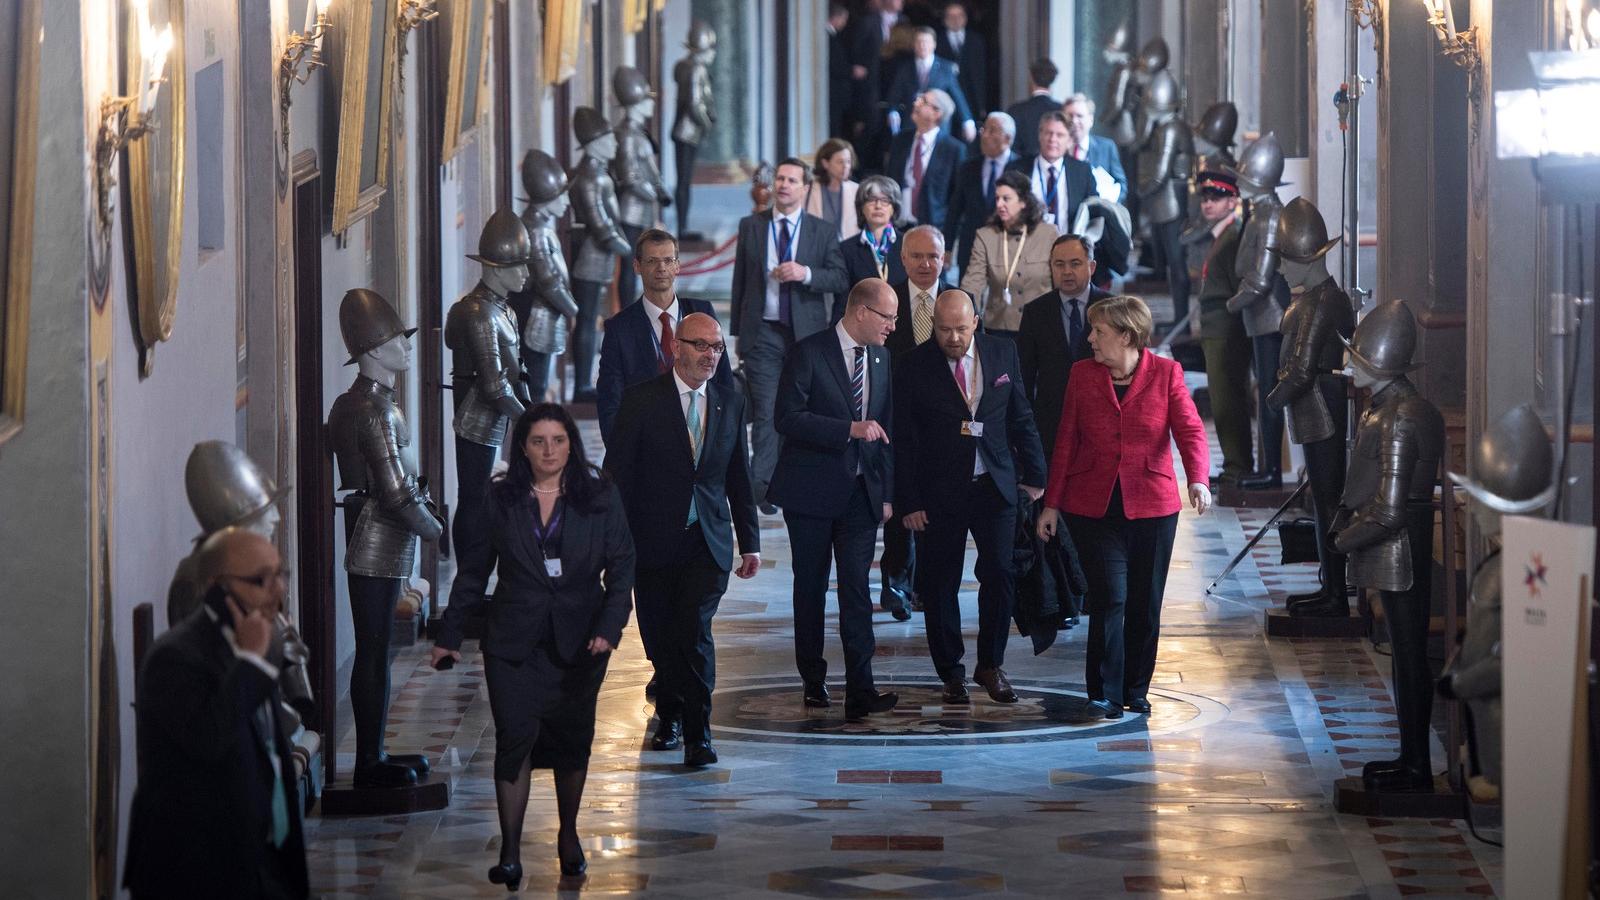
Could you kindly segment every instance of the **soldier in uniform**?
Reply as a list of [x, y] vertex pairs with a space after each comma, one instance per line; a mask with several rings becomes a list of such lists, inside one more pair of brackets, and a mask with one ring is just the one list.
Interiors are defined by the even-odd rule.
[[570, 208], [567, 175], [555, 160], [542, 150], [532, 149], [525, 155], [521, 169], [523, 185], [530, 201], [521, 218], [530, 238], [529, 279], [525, 289], [512, 294], [507, 298], [521, 325], [521, 356], [526, 368], [526, 382], [530, 399], [537, 402], [545, 396], [556, 357], [565, 352], [569, 322], [579, 310], [572, 293], [567, 267], [556, 232], [556, 223]]
[[272, 479], [239, 448], [226, 442], [213, 440], [196, 443], [185, 465], [185, 485], [188, 502], [202, 530], [195, 540], [196, 551], [179, 562], [169, 587], [167, 613], [169, 627], [177, 624], [201, 605], [203, 591], [198, 579], [198, 547], [209, 536], [227, 527], [241, 527], [271, 540], [280, 520], [279, 502], [289, 491], [277, 489]]
[[[621, 227], [631, 249], [644, 231], [659, 224], [662, 207], [672, 202], [659, 170], [658, 150], [645, 125], [653, 113], [655, 96], [643, 74], [636, 68], [620, 65], [613, 74], [613, 91], [622, 113], [615, 127], [619, 150], [609, 166], [619, 198]], [[625, 305], [640, 296], [639, 277], [625, 266], [618, 290], [620, 301]]]
[[1145, 174], [1138, 187], [1139, 203], [1146, 221], [1150, 224], [1154, 241], [1160, 246], [1167, 270], [1167, 280], [1173, 303], [1173, 322], [1181, 322], [1188, 315], [1190, 287], [1187, 260], [1181, 240], [1186, 218], [1189, 181], [1194, 169], [1194, 142], [1189, 126], [1180, 116], [1181, 100], [1179, 84], [1170, 72], [1163, 70], [1154, 75], [1144, 93], [1144, 110], [1151, 127], [1150, 136], [1142, 146], [1139, 168]]
[[417, 538], [435, 542], [444, 527], [421, 479], [410, 469], [403, 453], [410, 441], [408, 424], [395, 401], [394, 383], [398, 374], [410, 368], [412, 328], [406, 328], [386, 299], [371, 290], [355, 289], [346, 293], [338, 313], [344, 342], [360, 372], [350, 388], [332, 403], [328, 425], [342, 488], [351, 491], [344, 502], [347, 543], [345, 559], [356, 645], [349, 692], [355, 721], [357, 748], [353, 779], [356, 787], [397, 787], [412, 784], [430, 768], [422, 755], [386, 755], [384, 747], [389, 691], [389, 641], [396, 604], [403, 584], [412, 575]]
[[1281, 487], [1282, 414], [1265, 401], [1276, 383], [1276, 374], [1281, 354], [1280, 322], [1289, 301], [1289, 287], [1278, 271], [1279, 263], [1277, 222], [1284, 207], [1275, 190], [1283, 183], [1284, 158], [1274, 133], [1269, 132], [1243, 150], [1240, 164], [1233, 170], [1241, 195], [1248, 202], [1234, 266], [1240, 288], [1226, 303], [1227, 312], [1241, 314], [1250, 340], [1258, 390], [1258, 426], [1261, 469], [1239, 480], [1240, 487], [1247, 489], [1276, 489]]
[[1337, 552], [1348, 554], [1348, 577], [1357, 586], [1377, 590], [1391, 639], [1394, 698], [1401, 741], [1398, 759], [1367, 762], [1362, 777], [1368, 791], [1432, 791], [1433, 781], [1428, 740], [1434, 682], [1426, 653], [1430, 608], [1433, 517], [1432, 500], [1444, 444], [1444, 422], [1438, 410], [1420, 394], [1405, 374], [1420, 367], [1411, 361], [1417, 341], [1415, 318], [1402, 300], [1383, 303], [1359, 322], [1352, 339], [1345, 340], [1356, 386], [1372, 390], [1371, 402], [1359, 425], [1342, 497], [1327, 540]]
[[[1268, 403], [1285, 415], [1290, 440], [1303, 447], [1318, 536], [1327, 534], [1344, 485], [1348, 415], [1344, 379], [1333, 373], [1343, 368], [1343, 341], [1352, 335], [1356, 320], [1350, 297], [1333, 281], [1324, 256], [1341, 238], [1329, 238], [1323, 217], [1311, 202], [1300, 196], [1286, 205], [1277, 225], [1281, 272], [1292, 289], [1301, 289], [1281, 321], [1282, 344], [1277, 385], [1268, 396]], [[1350, 614], [1346, 594], [1346, 559], [1318, 540], [1320, 589], [1288, 597], [1288, 611], [1292, 616], [1344, 617]]]
[[452, 533], [452, 548], [459, 565], [465, 565], [487, 546], [482, 508], [484, 494], [509, 422], [519, 416], [530, 401], [522, 378], [519, 336], [508, 298], [526, 286], [533, 246], [523, 222], [508, 209], [498, 210], [490, 217], [480, 236], [479, 253], [467, 255], [483, 265], [479, 283], [451, 306], [445, 322], [445, 345], [452, 353], [452, 383], [457, 481], [457, 496]]
[[1441, 695], [1465, 701], [1469, 712], [1468, 727], [1474, 773], [1493, 787], [1486, 798], [1473, 791], [1477, 799], [1493, 799], [1502, 778], [1502, 762], [1501, 557], [1500, 540], [1502, 515], [1537, 515], [1554, 499], [1557, 489], [1553, 451], [1543, 423], [1530, 403], [1511, 408], [1480, 437], [1473, 450], [1472, 469], [1477, 478], [1451, 472], [1451, 478], [1468, 493], [1470, 512], [1491, 549], [1472, 576], [1466, 632], [1462, 644], [1437, 685]]
[[577, 108], [573, 117], [573, 128], [584, 155], [573, 171], [570, 188], [577, 222], [583, 226], [583, 235], [577, 242], [571, 274], [578, 311], [574, 328], [573, 357], [575, 372], [573, 402], [595, 403], [594, 368], [597, 337], [596, 324], [606, 287], [614, 278], [619, 257], [631, 256], [632, 248], [622, 230], [616, 186], [608, 167], [619, 152], [617, 137], [610, 125], [597, 109], [585, 106]]
[[673, 198], [677, 213], [677, 233], [683, 241], [697, 240], [701, 236], [688, 230], [690, 196], [696, 156], [701, 142], [716, 120], [709, 68], [715, 58], [717, 35], [708, 24], [697, 20], [691, 26], [686, 44], [689, 54], [675, 64], [673, 75], [677, 89], [676, 111], [671, 133], [675, 149], [676, 181]]

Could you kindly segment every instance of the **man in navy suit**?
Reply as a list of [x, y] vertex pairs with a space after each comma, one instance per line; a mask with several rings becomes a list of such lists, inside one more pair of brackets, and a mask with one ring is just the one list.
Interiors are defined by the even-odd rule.
[[1119, 149], [1111, 139], [1091, 134], [1094, 122], [1095, 103], [1084, 93], [1074, 93], [1064, 102], [1061, 111], [1066, 116], [1070, 143], [1068, 153], [1070, 157], [1088, 163], [1092, 168], [1104, 170], [1121, 189], [1114, 202], [1126, 202], [1128, 191], [1127, 177], [1121, 162]]
[[1016, 134], [1016, 126], [1011, 116], [1003, 112], [989, 113], [979, 134], [979, 155], [960, 163], [953, 181], [944, 230], [946, 246], [952, 248], [960, 267], [964, 272], [971, 253], [974, 235], [994, 213], [994, 186], [1000, 176], [1017, 157], [1011, 150]]
[[984, 34], [968, 29], [968, 12], [964, 2], [948, 2], [943, 7], [943, 27], [937, 35], [936, 54], [957, 64], [959, 83], [974, 113], [978, 114], [989, 110], [988, 75], [988, 50]]
[[936, 36], [932, 29], [924, 27], [916, 29], [913, 58], [902, 62], [894, 77], [886, 99], [889, 107], [889, 124], [891, 131], [899, 131], [902, 116], [913, 107], [915, 100], [931, 90], [941, 90], [950, 97], [954, 105], [953, 114], [947, 114], [939, 126], [943, 135], [960, 134], [962, 141], [969, 142], [976, 137], [976, 127], [967, 98], [962, 89], [954, 62], [935, 56]]
[[953, 107], [949, 95], [939, 89], [932, 89], [918, 96], [912, 110], [913, 128], [906, 129], [896, 136], [891, 144], [886, 173], [900, 183], [910, 216], [917, 224], [927, 224], [942, 229], [946, 218], [951, 183], [964, 151], [961, 143], [940, 131], [940, 122], [948, 118]]
[[[637, 554], [635, 605], [642, 640], [648, 635], [655, 646], [652, 656], [660, 681], [656, 701], [658, 725], [651, 747], [659, 752], [684, 747], [686, 765], [700, 767], [718, 761], [708, 732], [716, 665], [711, 623], [732, 571], [741, 578], [751, 578], [761, 565], [759, 527], [746, 456], [745, 399], [738, 390], [712, 380], [726, 351], [720, 326], [713, 317], [696, 313], [683, 318], [675, 344], [673, 370], [628, 388], [617, 416], [615, 442], [608, 446], [604, 465], [615, 481], [624, 503]], [[735, 532], [741, 556], [735, 571], [733, 549]]]
[[1088, 164], [1067, 155], [1070, 144], [1069, 127], [1066, 117], [1059, 110], [1045, 113], [1040, 119], [1037, 131], [1040, 152], [1034, 157], [1026, 157], [1013, 161], [1010, 167], [1029, 174], [1033, 191], [1044, 206], [1044, 221], [1052, 223], [1060, 233], [1070, 230], [1079, 206], [1087, 196], [1098, 195], [1091, 168]]
[[740, 220], [732, 281], [731, 330], [735, 337], [751, 403], [752, 443], [752, 475], [757, 501], [768, 515], [777, 512], [766, 494], [778, 459], [779, 440], [773, 424], [774, 403], [785, 355], [796, 342], [826, 329], [830, 320], [830, 294], [842, 295], [850, 289], [835, 229], [829, 222], [803, 211], [802, 204], [811, 176], [810, 166], [791, 156], [774, 168], [771, 208]]
[[[687, 315], [701, 313], [715, 317], [711, 302], [675, 295], [675, 282], [679, 272], [678, 243], [672, 233], [659, 229], [647, 229], [634, 246], [633, 267], [645, 286], [641, 297], [605, 321], [597, 383], [597, 411], [602, 440], [610, 447], [614, 423], [626, 388], [658, 376], [672, 369], [677, 327]], [[713, 382], [724, 387], [733, 387], [731, 369], [725, 356], [719, 360]]]
[[917, 591], [923, 603], [928, 646], [948, 704], [968, 703], [959, 594], [967, 535], [976, 543], [979, 620], [977, 664], [972, 677], [997, 703], [1015, 703], [1018, 699], [1002, 668], [1015, 597], [1013, 556], [1019, 488], [1031, 502], [1042, 496], [1047, 467], [1027, 398], [1015, 344], [1006, 338], [977, 333], [978, 321], [970, 296], [960, 291], [947, 291], [935, 302], [933, 339], [908, 352], [896, 366], [895, 502], [906, 528], [916, 533], [923, 558], [917, 570]]
[[890, 362], [882, 344], [897, 326], [894, 291], [880, 279], [868, 278], [849, 291], [845, 315], [835, 327], [797, 342], [785, 361], [776, 401], [777, 430], [785, 438], [771, 487], [774, 501], [782, 507], [792, 548], [794, 629], [797, 668], [804, 684], [803, 699], [808, 707], [830, 707], [822, 645], [829, 562], [836, 561], [839, 629], [844, 645], [846, 673], [845, 718], [852, 721], [894, 708], [896, 694], [877, 692], [872, 675], [874, 649], [868, 579], [878, 526], [893, 514], [894, 461], [889, 442], [893, 415]]
[[904, 24], [900, 14], [901, 0], [876, 0], [849, 23], [844, 40], [851, 79], [849, 111], [846, 118], [846, 131], [842, 136], [854, 142], [862, 164], [858, 168], [861, 173], [875, 173], [883, 158], [887, 142], [880, 101], [893, 74], [893, 63], [886, 60], [885, 50], [892, 32]]
[[1013, 104], [1005, 110], [1014, 119], [1016, 127], [1016, 138], [1013, 149], [1016, 154], [1025, 157], [1036, 155], [1039, 150], [1037, 130], [1040, 120], [1045, 113], [1059, 110], [1062, 104], [1050, 94], [1050, 88], [1059, 75], [1058, 67], [1049, 58], [1040, 58], [1029, 65], [1030, 96], [1026, 99]]
[[1068, 234], [1058, 237], [1051, 249], [1050, 264], [1054, 290], [1038, 297], [1024, 306], [1018, 334], [1018, 345], [1024, 381], [1047, 460], [1052, 453], [1071, 370], [1074, 363], [1093, 356], [1088, 339], [1087, 309], [1092, 304], [1111, 295], [1091, 285], [1096, 266], [1091, 245], [1081, 236]]

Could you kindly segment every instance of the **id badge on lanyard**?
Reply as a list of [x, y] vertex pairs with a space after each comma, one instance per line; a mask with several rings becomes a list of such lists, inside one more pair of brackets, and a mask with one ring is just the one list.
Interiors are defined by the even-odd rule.
[[553, 578], [562, 575], [561, 559], [557, 558], [549, 558], [545, 544], [554, 534], [559, 525], [562, 514], [558, 509], [546, 526], [541, 526], [537, 520], [537, 511], [535, 511], [535, 522], [533, 528], [533, 535], [545, 565], [547, 575]]

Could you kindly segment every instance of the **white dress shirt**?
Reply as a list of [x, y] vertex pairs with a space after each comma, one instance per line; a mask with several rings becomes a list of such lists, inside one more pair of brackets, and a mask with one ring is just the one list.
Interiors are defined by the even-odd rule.
[[[1069, 224], [1066, 220], [1065, 212], [1068, 207], [1066, 178], [1063, 163], [1058, 159], [1053, 164], [1041, 157], [1036, 157], [1031, 172], [1031, 182], [1033, 191], [1044, 205], [1044, 221], [1051, 223], [1064, 233]], [[1054, 168], [1056, 183], [1056, 199], [1053, 207], [1047, 202], [1047, 187], [1049, 183], [1049, 173]]]
[[[835, 325], [835, 332], [840, 344], [848, 383], [853, 377], [855, 362], [855, 348], [866, 346], [857, 342], [849, 335], [842, 321]], [[872, 389], [869, 369], [870, 365], [870, 347], [863, 357], [863, 390], [862, 415], [864, 420], [870, 407]]]
[[964, 29], [959, 31], [954, 31], [948, 32], [948, 41], [952, 52], [959, 56], [965, 40], [965, 34]]
[[915, 62], [919, 90], [925, 88], [927, 85], [932, 63], [932, 57], [927, 58], [917, 58]]
[[[980, 362], [976, 350], [976, 341], [975, 336], [962, 359], [965, 377], [965, 392], [969, 409], [974, 417], [983, 393], [983, 381]], [[982, 460], [982, 452], [975, 452], [973, 479], [988, 472]], [[955, 377], [957, 361], [947, 359], [947, 365], [953, 380]]]
[[890, 39], [891, 34], [900, 17], [899, 13], [884, 12], [880, 12], [880, 31], [882, 40], [886, 42]]
[[904, 187], [906, 211], [910, 210], [910, 196], [916, 189], [916, 179], [913, 173], [920, 155], [924, 177], [931, 163], [931, 156], [939, 130], [935, 129], [915, 135], [903, 173], [902, 183]]
[[706, 407], [707, 402], [706, 387], [703, 383], [697, 388], [690, 387], [677, 372], [674, 367], [673, 375], [685, 423], [687, 429], [689, 402], [690, 395], [696, 396], [696, 410], [698, 417], [698, 431], [691, 446], [703, 444], [705, 437], [707, 424]]
[[[794, 261], [797, 255], [803, 207], [798, 207], [790, 214], [780, 214], [774, 206], [767, 236], [766, 269], [769, 276], [766, 281], [766, 291], [763, 318], [768, 321], [778, 321], [780, 313], [779, 298], [779, 282], [771, 278], [769, 273], [785, 260], [779, 259], [777, 243], [783, 228], [782, 221], [788, 221], [790, 232], [790, 261]], [[805, 277], [799, 284], [806, 285], [810, 283], [810, 272], [808, 267]]]

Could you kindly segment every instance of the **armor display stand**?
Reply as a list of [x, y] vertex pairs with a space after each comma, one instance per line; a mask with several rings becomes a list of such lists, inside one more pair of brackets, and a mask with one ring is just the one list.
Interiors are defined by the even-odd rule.
[[340, 327], [351, 360], [361, 371], [350, 388], [333, 402], [327, 425], [343, 489], [352, 491], [344, 501], [347, 544], [345, 559], [356, 645], [349, 692], [355, 725], [356, 759], [349, 782], [337, 781], [336, 765], [330, 769], [330, 783], [322, 797], [323, 815], [393, 814], [444, 808], [448, 804], [449, 788], [445, 779], [429, 779], [430, 762], [420, 754], [387, 754], [384, 749], [389, 699], [389, 647], [396, 602], [414, 567], [418, 536], [433, 542], [443, 533], [443, 523], [426, 491], [426, 484], [411, 470], [404, 449], [410, 445], [409, 426], [395, 401], [394, 380], [411, 366], [411, 335], [387, 300], [371, 290], [357, 289], [347, 292], [340, 306]]
[[538, 149], [531, 149], [526, 154], [521, 167], [523, 186], [529, 197], [529, 204], [521, 218], [529, 234], [532, 252], [529, 261], [530, 277], [525, 289], [509, 295], [508, 300], [521, 326], [521, 357], [524, 363], [529, 397], [532, 402], [541, 402], [546, 397], [555, 360], [565, 352], [570, 323], [579, 310], [571, 291], [569, 274], [556, 231], [556, 224], [570, 207], [566, 173], [550, 155]]
[[[643, 232], [659, 225], [662, 207], [673, 202], [659, 171], [658, 149], [645, 125], [654, 113], [656, 96], [642, 72], [632, 67], [620, 65], [613, 74], [613, 94], [622, 111], [615, 128], [619, 150], [609, 166], [619, 195], [621, 227], [630, 247], [634, 247]], [[640, 279], [624, 258], [618, 283], [619, 303], [626, 306], [641, 295]]]
[[691, 196], [695, 165], [699, 145], [716, 121], [713, 90], [709, 69], [716, 56], [717, 34], [706, 22], [696, 21], [691, 26], [685, 45], [690, 53], [674, 65], [673, 75], [677, 91], [675, 116], [671, 132], [675, 153], [675, 183], [672, 200], [676, 208], [677, 234], [682, 248], [696, 251], [708, 249], [703, 235], [688, 229]]
[[632, 250], [622, 230], [616, 186], [608, 167], [618, 152], [617, 135], [598, 110], [586, 106], [577, 108], [573, 117], [573, 131], [584, 155], [572, 172], [570, 191], [577, 223], [583, 226], [581, 238], [575, 238], [575, 258], [571, 268], [572, 290], [578, 307], [571, 352], [574, 369], [573, 404], [593, 404], [596, 400], [594, 364], [598, 337], [596, 327], [603, 298], [616, 273], [618, 259], [630, 257]]

